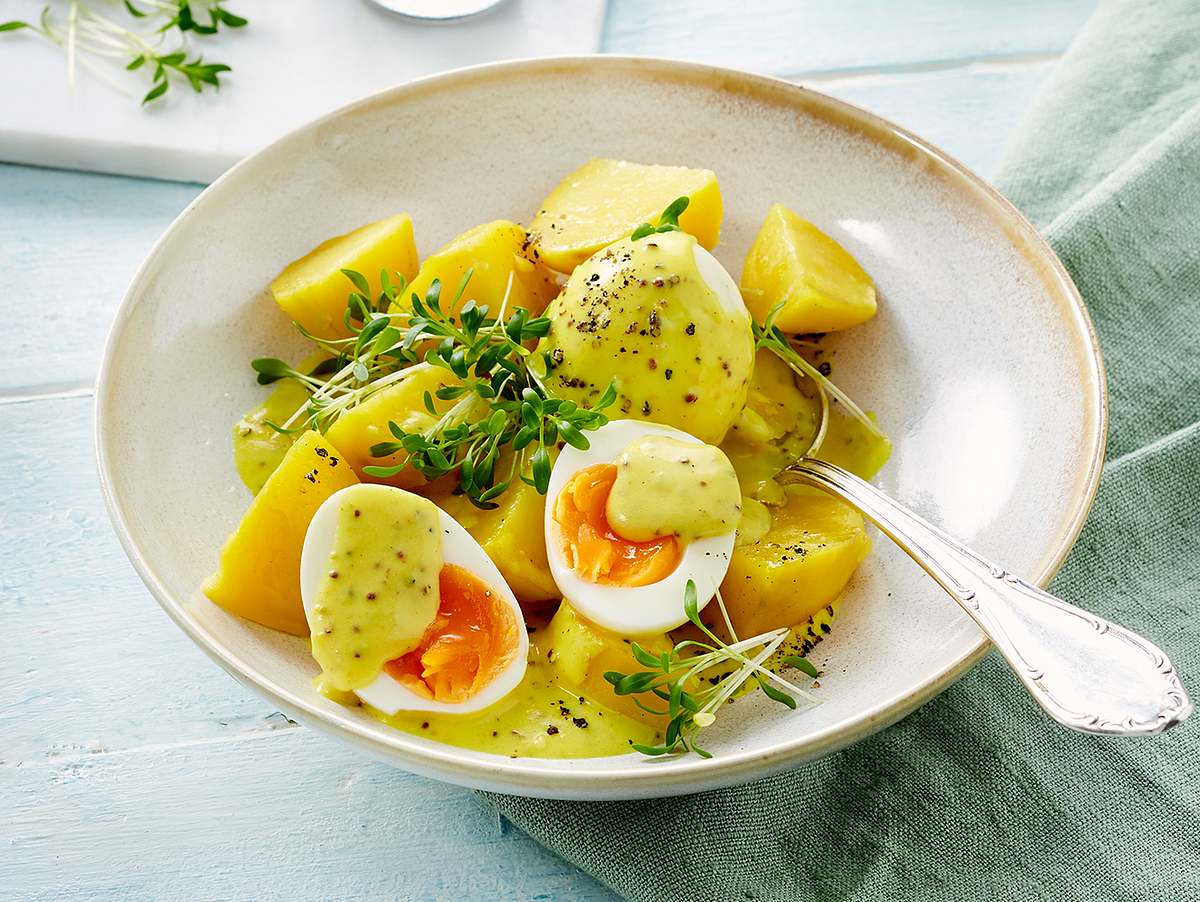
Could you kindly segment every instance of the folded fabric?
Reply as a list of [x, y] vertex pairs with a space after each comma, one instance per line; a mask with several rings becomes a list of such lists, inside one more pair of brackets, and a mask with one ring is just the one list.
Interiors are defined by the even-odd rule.
[[[646, 900], [1034, 900], [1200, 900], [1200, 721], [1151, 740], [1114, 740], [1071, 733], [1048, 723], [1002, 662], [990, 656], [958, 684], [895, 726], [838, 754], [755, 784], [675, 799], [611, 803], [560, 802], [492, 796], [500, 811], [531, 835], [631, 899]], [[1054, 592], [1161, 641], [1185, 677], [1200, 673], [1200, 256], [1200, 4], [1193, 0], [1108, 0], [1077, 40], [1015, 138], [997, 183], [1046, 233], [1075, 280], [1095, 319], [1107, 365], [1111, 396], [1109, 456], [1096, 504], [1077, 547], [1053, 584]]]

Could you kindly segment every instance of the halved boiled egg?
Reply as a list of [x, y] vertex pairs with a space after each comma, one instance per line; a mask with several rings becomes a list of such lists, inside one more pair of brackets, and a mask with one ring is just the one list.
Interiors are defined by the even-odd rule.
[[619, 420], [587, 433], [590, 445], [587, 451], [565, 446], [557, 458], [549, 481], [545, 519], [547, 554], [551, 574], [566, 599], [583, 615], [600, 626], [626, 636], [666, 632], [685, 623], [684, 596], [687, 581], [694, 581], [700, 608], [713, 597], [728, 568], [733, 549], [741, 498], [735, 473], [722, 451], [680, 430], [644, 421]]
[[529, 640], [519, 604], [490, 558], [462, 526], [426, 498], [390, 486], [361, 484], [343, 488], [320, 505], [308, 528], [300, 562], [301, 595], [310, 627], [313, 655], [323, 670], [319, 682], [323, 691], [352, 692], [362, 701], [389, 715], [401, 711], [465, 713], [489, 707], [517, 687], [526, 672]]

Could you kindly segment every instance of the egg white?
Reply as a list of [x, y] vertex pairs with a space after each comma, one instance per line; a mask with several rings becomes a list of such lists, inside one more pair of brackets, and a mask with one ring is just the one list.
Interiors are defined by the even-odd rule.
[[548, 560], [551, 574], [563, 595], [585, 618], [624, 637], [666, 632], [683, 624], [687, 619], [684, 609], [684, 590], [689, 579], [695, 582], [699, 610], [711, 600], [727, 572], [735, 541], [735, 529], [723, 535], [692, 541], [683, 547], [680, 561], [675, 570], [658, 582], [636, 588], [593, 583], [579, 576], [568, 564], [562, 550], [562, 531], [553, 516], [557, 499], [572, 477], [581, 470], [594, 464], [613, 463], [630, 443], [643, 436], [662, 436], [696, 444], [704, 443], [684, 431], [663, 425], [634, 420], [615, 420], [587, 434], [591, 447], [584, 452], [567, 445], [560, 453], [551, 474], [546, 500], [545, 529]]
[[[471, 697], [460, 703], [447, 703], [424, 697], [407, 688], [384, 670], [370, 684], [354, 691], [362, 701], [388, 715], [403, 711], [423, 711], [445, 713], [467, 713], [480, 710], [496, 703], [519, 685], [526, 672], [528, 655], [528, 635], [519, 603], [495, 565], [476, 541], [458, 522], [439, 509], [443, 563], [456, 565], [468, 571], [488, 585], [511, 609], [517, 624], [518, 645], [513, 658], [499, 674]], [[342, 489], [330, 496], [317, 510], [309, 526], [302, 551], [300, 570], [301, 594], [306, 615], [310, 617], [333, 546], [340, 505], [355, 493], [406, 493], [401, 489], [384, 485], [361, 484]]]
[[696, 241], [693, 247], [695, 262], [700, 276], [717, 297], [726, 311], [745, 319], [748, 327], [750, 318], [742, 297], [739, 287], [730, 274], [716, 258]]

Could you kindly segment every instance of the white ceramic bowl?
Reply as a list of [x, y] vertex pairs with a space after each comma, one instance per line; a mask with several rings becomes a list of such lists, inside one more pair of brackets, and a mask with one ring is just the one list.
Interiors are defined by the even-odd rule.
[[1081, 300], [1051, 250], [1004, 199], [952, 159], [901, 129], [839, 101], [775, 80], [712, 67], [646, 59], [598, 57], [515, 62], [458, 71], [385, 91], [308, 125], [237, 165], [189, 206], [160, 240], [134, 279], [108, 340], [96, 401], [98, 459], [107, 502], [123, 544], [148, 587], [171, 617], [224, 668], [290, 715], [405, 769], [470, 786], [546, 797], [615, 798], [676, 794], [754, 779], [845, 746], [893, 722], [959, 678], [987, 649], [979, 630], [883, 537], [850, 588], [834, 632], [813, 655], [825, 671], [817, 709], [793, 713], [759, 698], [739, 702], [710, 732], [711, 758], [511, 759], [457, 749], [399, 732], [324, 699], [309, 688], [315, 669], [304, 642], [241, 621], [207, 602], [198, 589], [248, 502], [230, 460], [230, 423], [263, 396], [247, 363], [255, 355], [293, 355], [300, 344], [263, 289], [280, 267], [329, 236], [398, 211], [411, 212], [423, 254], [475, 223], [501, 217], [527, 221], [558, 179], [593, 155], [711, 168], [719, 175], [726, 207], [719, 257], [734, 274], [770, 203], [781, 201], [841, 241], [875, 278], [882, 294], [880, 316], [836, 341], [836, 379], [863, 405], [878, 412], [897, 449], [879, 479], [885, 489], [1012, 569], [1044, 583], [1054, 573], [1078, 532], [1097, 485], [1105, 434], [1105, 393], [1099, 351]]

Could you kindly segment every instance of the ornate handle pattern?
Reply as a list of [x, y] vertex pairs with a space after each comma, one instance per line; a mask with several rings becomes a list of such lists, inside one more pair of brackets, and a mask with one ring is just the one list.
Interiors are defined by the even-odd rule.
[[1105, 734], [1151, 734], [1161, 732], [1187, 719], [1193, 706], [1171, 662], [1159, 648], [1141, 636], [1054, 597], [987, 560], [859, 478], [832, 463], [806, 458], [787, 468], [793, 478], [834, 494], [861, 511], [955, 598], [991, 639], [1037, 702], [1059, 723], [1082, 732]]

